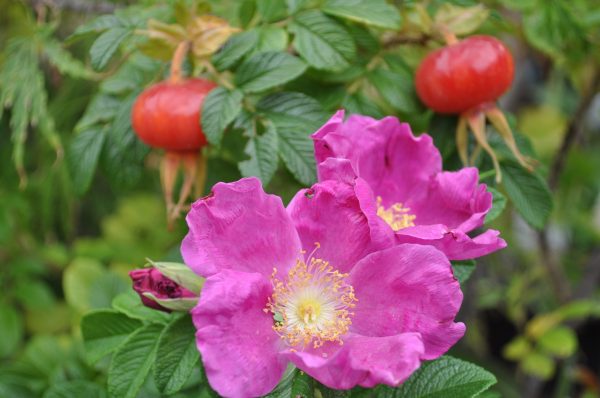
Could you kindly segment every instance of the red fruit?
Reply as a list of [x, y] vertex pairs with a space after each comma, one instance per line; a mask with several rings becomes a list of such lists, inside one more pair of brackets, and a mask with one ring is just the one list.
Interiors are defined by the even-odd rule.
[[423, 60], [416, 73], [416, 89], [421, 100], [430, 108], [437, 112], [455, 114], [466, 112], [486, 103], [493, 102], [505, 92], [510, 86], [514, 76], [514, 64], [511, 54], [501, 41], [489, 36], [473, 36], [435, 51]]
[[132, 120], [133, 128], [141, 140], [150, 146], [165, 149], [169, 151], [186, 151], [197, 150], [207, 144], [205, 136], [200, 125], [200, 116], [201, 106], [207, 94], [217, 85], [209, 80], [195, 78], [175, 82], [166, 81], [153, 85], [141, 93], [134, 104], [132, 112]]

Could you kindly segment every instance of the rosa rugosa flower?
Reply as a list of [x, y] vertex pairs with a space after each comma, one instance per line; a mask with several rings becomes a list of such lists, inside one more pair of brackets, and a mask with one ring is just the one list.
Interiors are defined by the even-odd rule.
[[[377, 216], [385, 221], [395, 233], [397, 242], [433, 245], [445, 253], [450, 260], [470, 259], [488, 254], [507, 246], [497, 230], [488, 230], [474, 238], [466, 234], [482, 226], [486, 215], [492, 206], [492, 194], [486, 191], [486, 184], [478, 184], [478, 170], [470, 166], [457, 171], [442, 171], [442, 158], [429, 135], [414, 136], [408, 124], [399, 122], [395, 117], [388, 117], [378, 120], [362, 115], [352, 115], [344, 122], [344, 111], [339, 111], [313, 135], [319, 180], [330, 178], [331, 168], [342, 168], [337, 174], [355, 174], [366, 181], [374, 193], [374, 197], [361, 196], [361, 202], [376, 201]], [[324, 162], [329, 158], [347, 159], [352, 167], [346, 167], [344, 162]]]
[[133, 283], [133, 289], [137, 292], [145, 306], [170, 313], [171, 308], [167, 308], [152, 298], [167, 301], [174, 299], [197, 298], [198, 295], [194, 293], [163, 275], [158, 269], [152, 268], [144, 268], [131, 271], [129, 275]]
[[273, 389], [280, 380], [289, 362], [327, 386], [338, 389], [347, 389], [357, 386], [372, 387], [378, 384], [398, 385], [420, 366], [421, 361], [439, 357], [464, 335], [465, 325], [453, 321], [462, 301], [462, 294], [446, 257], [432, 246], [406, 244], [394, 246], [394, 236], [383, 221], [375, 217], [376, 207], [361, 207], [356, 195], [369, 187], [359, 178], [352, 184], [333, 180], [322, 182], [299, 192], [285, 210], [280, 197], [265, 194], [258, 179], [248, 178], [232, 183], [220, 183], [214, 186], [212, 194], [195, 202], [186, 218], [190, 229], [182, 244], [182, 254], [186, 263], [199, 275], [207, 277], [198, 304], [192, 311], [197, 343], [210, 384], [219, 394], [229, 397], [247, 397], [264, 395]]

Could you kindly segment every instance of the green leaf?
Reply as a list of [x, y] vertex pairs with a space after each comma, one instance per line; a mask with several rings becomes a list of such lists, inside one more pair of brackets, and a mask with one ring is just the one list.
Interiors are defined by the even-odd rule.
[[223, 87], [218, 87], [210, 92], [203, 102], [201, 113], [201, 121], [202, 129], [210, 143], [215, 146], [219, 146], [221, 142], [224, 132], [227, 127], [235, 118], [241, 110], [241, 102], [243, 98], [242, 92], [238, 90], [231, 91]]
[[295, 34], [294, 46], [301, 56], [312, 66], [318, 69], [340, 70], [350, 66], [349, 61], [352, 61], [356, 55], [356, 47], [352, 37], [343, 26], [337, 23], [336, 21], [317, 10], [310, 10], [301, 13], [296, 16], [288, 29]]
[[74, 39], [92, 33], [99, 33], [107, 30], [113, 28], [122, 27], [123, 25], [120, 19], [114, 15], [110, 14], [102, 15], [84, 24], [79, 26], [71, 36], [69, 36], [68, 40]]
[[276, 130], [273, 126], [269, 126], [263, 135], [250, 137], [245, 149], [245, 153], [251, 158], [243, 161], [238, 164], [241, 173], [243, 177], [254, 176], [259, 177], [265, 187], [267, 185], [277, 170], [278, 164], [278, 143]]
[[277, 26], [268, 25], [266, 26], [261, 26], [257, 28], [258, 36], [258, 40], [256, 46], [252, 52], [252, 54], [263, 52], [285, 52], [288, 45], [288, 34], [286, 30]]
[[75, 397], [96, 398], [104, 398], [107, 396], [105, 390], [100, 386], [94, 382], [83, 380], [75, 380], [71, 381], [64, 381], [53, 385], [44, 393], [43, 398], [71, 398]]
[[492, 193], [493, 197], [492, 207], [486, 216], [485, 223], [488, 223], [496, 219], [503, 211], [506, 205], [507, 200], [505, 196], [500, 192], [494, 188], [488, 186], [487, 188], [488, 192]]
[[94, 69], [98, 70], [102, 70], [107, 64], [119, 47], [122, 41], [132, 33], [130, 29], [120, 27], [116, 27], [109, 30], [100, 35], [92, 45], [90, 49], [91, 64]]
[[573, 330], [565, 326], [557, 326], [547, 331], [539, 338], [538, 343], [539, 348], [545, 352], [560, 358], [566, 358], [574, 354], [578, 346], [578, 340]]
[[258, 12], [261, 16], [264, 21], [269, 22], [273, 22], [285, 18], [287, 13], [286, 6], [285, 2], [278, 0], [256, 0], [256, 7]]
[[503, 349], [503, 356], [510, 360], [519, 360], [523, 358], [531, 352], [532, 348], [531, 343], [524, 336], [518, 336], [510, 341]]
[[86, 192], [90, 185], [96, 169], [100, 155], [106, 136], [104, 128], [96, 127], [81, 131], [74, 139], [68, 151], [68, 163], [76, 193], [80, 195]]
[[306, 69], [306, 64], [299, 59], [287, 53], [275, 52], [265, 52], [256, 54], [249, 59], [243, 62], [239, 68], [236, 75], [236, 84], [243, 90], [247, 92], [260, 92], [287, 82], [294, 79], [302, 74]]
[[452, 261], [452, 265], [453, 271], [455, 277], [459, 282], [462, 285], [468, 280], [475, 269], [476, 264], [474, 260], [463, 260], [461, 261]]
[[385, 114], [378, 105], [375, 104], [372, 99], [369, 98], [361, 92], [358, 92], [353, 94], [347, 94], [344, 98], [342, 102], [342, 107], [345, 108], [348, 114], [360, 114], [370, 116], [377, 119], [383, 118]]
[[93, 77], [94, 73], [86, 68], [82, 62], [72, 56], [71, 53], [64, 49], [61, 43], [55, 40], [46, 40], [43, 46], [43, 50], [49, 61], [53, 65], [64, 75], [68, 75], [74, 78], [78, 78], [89, 79]]
[[112, 301], [112, 307], [118, 311], [121, 312], [131, 318], [158, 323], [166, 323], [169, 319], [169, 315], [164, 312], [152, 309], [143, 305], [141, 300], [137, 293], [131, 289], [116, 296]]
[[230, 68], [235, 65], [235, 63], [248, 53], [257, 45], [259, 38], [258, 31], [254, 29], [237, 34], [231, 37], [224, 45], [219, 52], [214, 55], [212, 59], [214, 66], [220, 71]]
[[155, 262], [149, 259], [149, 263], [156, 268], [165, 276], [179, 285], [184, 287], [194, 293], [199, 295], [203, 286], [205, 279], [195, 273], [186, 265], [181, 263], [167, 262]]
[[327, 0], [322, 8], [323, 12], [336, 16], [369, 25], [391, 29], [400, 29], [401, 17], [398, 9], [388, 3], [384, 0]]
[[186, 315], [177, 319], [166, 327], [162, 333], [159, 340], [157, 352], [157, 356], [154, 369], [154, 380], [156, 385], [160, 391], [166, 394], [171, 394], [180, 390], [191, 375], [199, 359], [199, 354], [196, 346], [195, 333], [195, 329], [190, 316]]
[[555, 364], [553, 359], [547, 355], [537, 352], [533, 352], [528, 355], [521, 361], [520, 365], [524, 372], [542, 379], [545, 380], [551, 378], [555, 371]]
[[156, 352], [160, 335], [163, 329], [163, 325], [150, 324], [143, 327], [132, 334], [125, 340], [113, 357], [108, 373], [108, 390], [110, 398], [135, 398], [144, 382], [156, 358]]
[[307, 2], [309, 0], [286, 0], [288, 11], [289, 14], [293, 14], [300, 10]]
[[291, 397], [298, 398], [310, 398], [314, 396], [314, 389], [315, 381], [308, 375], [302, 371], [297, 371], [292, 381], [291, 390]]
[[444, 398], [448, 397], [457, 398], [467, 398], [474, 397], [486, 390], [497, 381], [493, 374], [474, 364], [448, 356], [444, 356], [436, 360], [425, 363], [406, 381], [399, 388], [379, 387], [377, 396], [381, 398]]
[[527, 223], [533, 227], [539, 229], [543, 228], [547, 221], [552, 210], [553, 204], [551, 194], [545, 181], [538, 175], [532, 172], [526, 170], [516, 163], [507, 161], [501, 164], [504, 186], [509, 197], [512, 201], [516, 209]]
[[369, 73], [368, 78], [389, 105], [399, 111], [407, 113], [419, 112], [420, 109], [413, 82], [411, 77], [395, 71], [379, 68]]
[[19, 344], [23, 336], [23, 326], [21, 316], [13, 307], [4, 303], [0, 303], [0, 328], [0, 358], [4, 358], [14, 352], [19, 346]]
[[463, 36], [471, 33], [478, 29], [480, 25], [482, 25], [488, 17], [491, 12], [481, 4], [469, 7], [462, 7], [447, 3], [443, 3], [435, 14], [435, 23], [448, 29], [448, 31], [460, 36]]
[[92, 308], [91, 302], [92, 298], [91, 293], [91, 289], [98, 279], [102, 277], [106, 271], [104, 267], [98, 261], [84, 258], [77, 258], [67, 267], [63, 274], [63, 288], [66, 302], [72, 307], [82, 312], [84, 312]]
[[99, 310], [88, 313], [84, 316], [81, 322], [81, 330], [84, 342], [86, 357], [90, 363], [94, 363], [103, 357], [111, 353], [119, 347], [127, 337], [142, 325], [140, 321], [129, 317], [113, 310]]

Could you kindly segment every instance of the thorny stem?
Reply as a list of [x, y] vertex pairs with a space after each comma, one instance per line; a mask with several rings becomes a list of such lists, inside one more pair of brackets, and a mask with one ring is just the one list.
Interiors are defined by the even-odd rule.
[[183, 77], [182, 72], [182, 65], [188, 51], [190, 43], [186, 40], [179, 43], [175, 51], [171, 62], [170, 77], [170, 83], [180, 83]]

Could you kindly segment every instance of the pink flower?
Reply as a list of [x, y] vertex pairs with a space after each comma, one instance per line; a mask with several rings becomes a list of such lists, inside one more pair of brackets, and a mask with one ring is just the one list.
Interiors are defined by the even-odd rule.
[[[486, 189], [486, 184], [478, 184], [478, 169], [470, 167], [453, 172], [443, 172], [440, 154], [427, 133], [415, 138], [407, 123], [400, 123], [394, 116], [377, 120], [361, 115], [351, 115], [344, 123], [344, 111], [339, 111], [313, 135], [319, 180], [330, 178], [352, 179], [356, 175], [367, 182], [374, 194], [367, 194], [359, 197], [362, 203], [375, 201], [379, 218], [383, 219], [393, 230], [399, 243], [431, 244], [442, 251], [452, 260], [469, 259], [485, 255], [505, 247], [506, 243], [496, 230], [488, 230], [472, 239], [466, 234], [483, 225], [485, 217], [492, 205], [492, 196]], [[327, 160], [331, 158], [345, 159], [349, 162]]]
[[420, 366], [422, 360], [434, 359], [444, 353], [464, 335], [465, 325], [453, 321], [462, 301], [462, 294], [446, 257], [432, 246], [405, 244], [394, 246], [394, 237], [387, 225], [375, 215], [376, 207], [362, 207], [356, 195], [369, 187], [359, 178], [350, 183], [328, 180], [301, 191], [294, 197], [286, 210], [278, 196], [265, 194], [258, 179], [248, 178], [232, 183], [217, 183], [210, 196], [196, 201], [187, 217], [189, 232], [182, 244], [182, 254], [186, 263], [199, 275], [207, 277], [198, 304], [192, 311], [197, 343], [210, 384], [220, 395], [228, 397], [247, 397], [268, 394], [280, 380], [289, 361], [328, 387], [346, 390], [355, 386], [373, 387], [377, 384], [398, 385]]
[[133, 288], [139, 295], [144, 305], [148, 307], [167, 312], [172, 311], [143, 294], [150, 293], [158, 299], [171, 299], [190, 298], [197, 297], [197, 295], [164, 276], [160, 271], [154, 268], [144, 268], [131, 271], [129, 275], [133, 283]]

